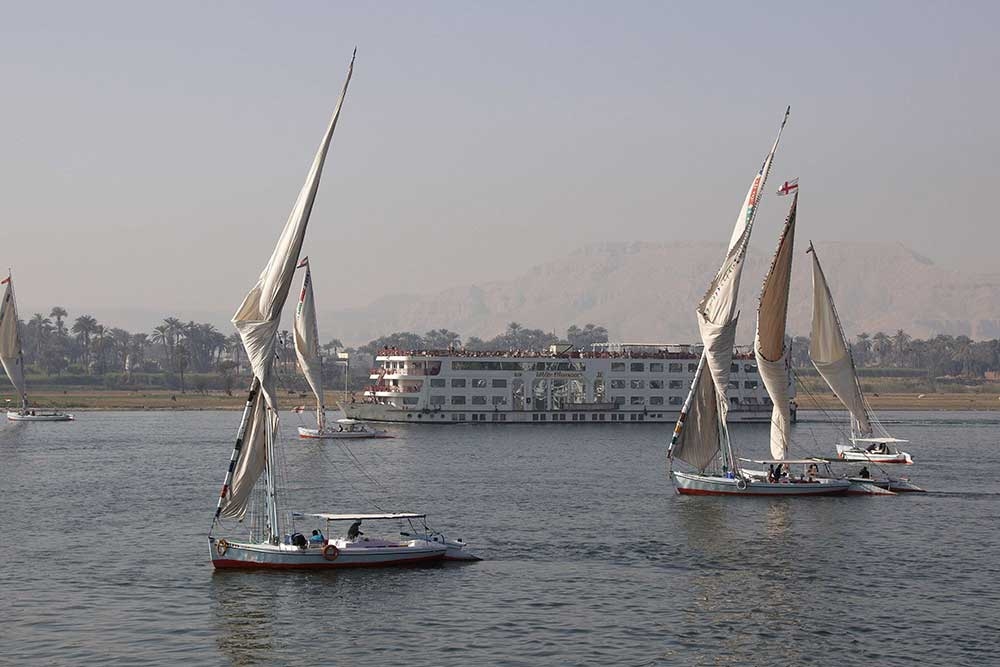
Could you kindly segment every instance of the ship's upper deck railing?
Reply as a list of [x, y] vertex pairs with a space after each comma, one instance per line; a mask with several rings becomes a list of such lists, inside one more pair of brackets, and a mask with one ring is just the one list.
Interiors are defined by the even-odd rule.
[[[428, 349], [408, 350], [386, 346], [377, 352], [377, 358], [388, 357], [414, 357], [437, 358], [447, 357], [470, 358], [536, 358], [557, 359], [561, 358], [582, 359], [699, 359], [702, 349], [702, 345], [676, 345], [664, 346], [642, 345], [629, 345], [617, 350], [597, 349], [590, 351], [573, 349], [560, 353], [548, 351], [510, 349], [487, 351], [458, 348], [438, 350]], [[734, 351], [734, 359], [754, 359], [752, 346], [735, 346]]]

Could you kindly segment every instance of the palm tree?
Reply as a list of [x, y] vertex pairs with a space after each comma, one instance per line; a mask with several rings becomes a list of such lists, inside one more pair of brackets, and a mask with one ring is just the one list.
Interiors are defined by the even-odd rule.
[[906, 357], [909, 350], [909, 344], [911, 337], [900, 328], [892, 338], [892, 342], [896, 357], [897, 365], [905, 367], [906, 365]]
[[860, 367], [866, 364], [872, 349], [872, 345], [869, 334], [865, 332], [857, 334], [855, 349], [855, 359]]
[[171, 360], [170, 333], [167, 325], [163, 324], [154, 328], [152, 333], [150, 336], [150, 341], [154, 344], [158, 343], [163, 345], [167, 368], [171, 368]]
[[239, 376], [241, 367], [241, 355], [243, 348], [242, 339], [238, 333], [235, 333], [226, 339], [228, 351], [234, 354], [235, 368], [235, 373]]
[[66, 334], [66, 330], [63, 319], [68, 316], [68, 312], [61, 306], [54, 306], [51, 310], [49, 317], [55, 319], [57, 332], [60, 337], [64, 336]]
[[144, 333], [137, 333], [132, 335], [129, 348], [130, 363], [128, 365], [130, 369], [141, 367], [145, 360], [145, 352], [149, 342], [149, 336]]
[[90, 337], [96, 330], [99, 325], [96, 319], [89, 315], [81, 315], [75, 321], [71, 330], [76, 335], [77, 339], [82, 345], [84, 353], [84, 360], [89, 372], [89, 366], [91, 354], [90, 343]]

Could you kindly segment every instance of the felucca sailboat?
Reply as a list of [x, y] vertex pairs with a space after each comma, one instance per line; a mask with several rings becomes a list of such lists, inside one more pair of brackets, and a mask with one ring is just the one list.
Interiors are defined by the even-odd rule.
[[[390, 565], [447, 559], [472, 559], [461, 541], [450, 541], [426, 527], [425, 515], [414, 513], [306, 513], [282, 511], [280, 456], [276, 452], [279, 430], [276, 378], [273, 370], [275, 341], [281, 313], [289, 291], [321, 178], [321, 173], [351, 77], [354, 58], [332, 117], [306, 179], [267, 265], [232, 319], [244, 343], [254, 376], [208, 539], [213, 565], [218, 568], [324, 568]], [[412, 528], [404, 541], [372, 538], [359, 530], [362, 520], [405, 522]], [[328, 532], [332, 522], [353, 522], [346, 538], [329, 539], [316, 529], [311, 540], [296, 531], [296, 521], [325, 521]], [[227, 530], [225, 519], [239, 522], [224, 534], [239, 534], [238, 539], [217, 536]]]
[[73, 415], [57, 411], [45, 411], [30, 407], [27, 394], [20, 329], [12, 278], [10, 272], [7, 278], [0, 281], [5, 287], [3, 300], [0, 304], [0, 361], [9, 379], [17, 391], [20, 405], [18, 410], [7, 410], [7, 418], [12, 421], [70, 421], [74, 419]]
[[373, 429], [362, 422], [351, 419], [338, 419], [335, 427], [328, 427], [326, 421], [324, 393], [322, 375], [322, 357], [320, 352], [317, 319], [310, 264], [307, 256], [299, 264], [297, 268], [305, 268], [302, 286], [296, 310], [294, 325], [294, 345], [299, 366], [316, 398], [316, 428], [298, 427], [299, 437], [314, 439], [339, 439], [392, 438], [383, 430]]
[[[738, 318], [736, 306], [741, 276], [752, 227], [777, 146], [789, 113], [787, 109], [778, 135], [748, 193], [729, 244], [727, 256], [697, 309], [699, 329], [704, 349], [691, 389], [679, 416], [668, 452], [673, 480], [679, 493], [709, 495], [819, 495], [845, 492], [850, 483], [828, 480], [807, 484], [798, 484], [758, 481], [741, 469], [730, 436], [726, 419], [728, 407], [727, 393]], [[673, 469], [673, 460], [680, 460], [695, 469], [692, 473]], [[783, 314], [775, 313], [783, 322]]]
[[912, 464], [912, 460], [909, 454], [898, 449], [896, 445], [907, 441], [892, 437], [878, 421], [866, 399], [860, 385], [852, 356], [828, 284], [814, 248], [811, 243], [807, 252], [812, 255], [813, 303], [813, 314], [810, 344], [810, 358], [821, 376], [850, 414], [851, 422], [850, 444], [837, 444], [838, 458], [851, 461]]

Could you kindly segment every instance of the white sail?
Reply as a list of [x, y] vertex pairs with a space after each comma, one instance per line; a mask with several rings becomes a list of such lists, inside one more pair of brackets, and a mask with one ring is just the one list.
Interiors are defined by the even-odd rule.
[[[728, 444], [728, 435], [725, 424], [728, 411], [727, 390], [731, 368], [738, 316], [736, 306], [745, 257], [754, 221], [778, 144], [791, 109], [787, 109], [775, 140], [751, 186], [745, 199], [728, 246], [727, 256], [697, 308], [698, 327], [704, 348], [703, 357], [690, 391], [675, 428], [668, 455], [686, 462], [702, 471], [720, 449], [723, 438]], [[714, 427], [708, 428], [706, 420], [717, 422]], [[708, 396], [706, 387], [712, 387], [712, 397]], [[689, 421], [694, 425], [689, 433]], [[704, 371], [707, 366], [708, 379]]]
[[813, 314], [810, 347], [810, 357], [815, 367], [831, 389], [851, 414], [858, 432], [864, 437], [873, 433], [872, 426], [857, 378], [856, 371], [835, 307], [829, 287], [815, 251], [810, 245], [813, 262]]
[[757, 316], [757, 329], [755, 338], [754, 351], [760, 375], [773, 404], [771, 417], [770, 438], [771, 456], [776, 459], [787, 459], [790, 436], [790, 406], [788, 362], [785, 340], [788, 299], [792, 264], [798, 193], [796, 192], [769, 271], [763, 284]]
[[321, 431], [325, 426], [325, 411], [322, 378], [322, 363], [320, 351], [317, 321], [310, 266], [306, 257], [300, 266], [306, 267], [296, 311], [294, 326], [294, 344], [299, 365], [302, 372], [312, 389], [317, 401], [317, 426]]
[[714, 460], [720, 448], [720, 419], [718, 407], [717, 393], [710, 373], [703, 372], [697, 375], [688, 400], [688, 407], [683, 424], [676, 429], [677, 437], [671, 445], [671, 456], [687, 463], [702, 472]]
[[777, 136], [758, 173], [748, 191], [729, 242], [729, 250], [734, 247], [745, 230], [747, 226], [752, 225], [760, 201], [763, 193], [763, 189], [770, 171], [774, 156], [784, 127], [790, 112], [790, 107], [788, 107]]
[[255, 377], [261, 388], [250, 414], [250, 421], [242, 450], [235, 461], [231, 482], [224, 488], [219, 508], [221, 516], [242, 518], [247, 508], [251, 490], [264, 468], [267, 457], [266, 442], [277, 430], [277, 406], [273, 369], [276, 335], [282, 309], [286, 301], [319, 185], [324, 163], [351, 77], [354, 62], [353, 58], [333, 115], [316, 154], [304, 184], [269, 260], [254, 286], [247, 295], [232, 320], [241, 337]]
[[708, 370], [713, 380], [719, 399], [719, 416], [724, 419], [728, 411], [726, 396], [731, 369], [738, 317], [736, 305], [746, 251], [752, 227], [748, 225], [734, 247], [729, 252], [721, 268], [698, 307], [698, 323]]
[[20, 400], [20, 407], [24, 408], [27, 404], [26, 389], [21, 342], [19, 334], [19, 325], [12, 280], [9, 275], [3, 282], [6, 286], [2, 303], [0, 303], [0, 361], [8, 377], [16, 389]]

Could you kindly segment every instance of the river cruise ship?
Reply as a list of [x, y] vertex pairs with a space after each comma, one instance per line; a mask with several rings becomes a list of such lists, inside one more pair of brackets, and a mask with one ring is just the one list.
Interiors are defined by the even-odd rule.
[[[547, 352], [439, 350], [435, 351], [408, 351], [386, 348], [379, 352], [364, 395], [340, 406], [349, 418], [375, 422], [454, 424], [459, 423], [525, 423], [529, 424], [675, 422], [679, 414], [701, 356], [701, 345], [601, 344], [588, 352], [555, 345]], [[728, 398], [730, 402], [729, 422], [769, 422], [772, 405], [759, 375], [752, 350], [738, 347], [734, 356]], [[795, 389], [790, 379], [793, 415]]]

